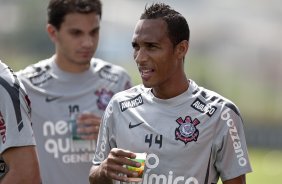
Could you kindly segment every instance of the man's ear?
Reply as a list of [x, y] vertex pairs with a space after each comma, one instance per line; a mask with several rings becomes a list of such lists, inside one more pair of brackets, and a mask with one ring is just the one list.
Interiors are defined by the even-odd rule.
[[179, 59], [183, 60], [183, 59], [188, 51], [189, 46], [189, 42], [187, 40], [183, 40], [179, 43], [178, 43], [176, 47], [177, 47], [176, 50], [177, 48], [176, 52], [177, 50], [177, 54], [179, 58]]
[[53, 25], [49, 24], [46, 25], [46, 30], [49, 36], [53, 43], [54, 42], [55, 43], [57, 39], [57, 30]]

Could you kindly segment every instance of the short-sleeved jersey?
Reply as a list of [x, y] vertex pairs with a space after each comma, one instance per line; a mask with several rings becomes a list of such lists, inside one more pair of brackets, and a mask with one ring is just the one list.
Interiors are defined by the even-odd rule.
[[17, 73], [25, 86], [30, 98], [33, 110], [32, 114], [33, 126], [35, 137], [38, 144], [38, 152], [42, 179], [44, 184], [84, 184], [89, 183], [88, 179], [88, 175], [97, 142], [93, 140], [72, 140], [69, 121], [72, 115], [81, 112], [91, 112], [101, 117], [108, 103], [113, 95], [118, 92], [131, 87], [131, 82], [129, 76], [122, 67], [109, 63], [100, 59], [92, 58], [89, 70], [79, 74], [69, 73], [61, 70], [55, 62], [55, 56], [50, 58], [36, 63]]
[[[188, 90], [178, 96], [165, 100], [157, 98], [153, 95], [150, 88], [146, 88], [142, 85], [137, 86], [115, 95], [110, 102], [105, 112], [100, 130], [96, 151], [93, 161], [93, 165], [99, 165], [108, 155], [110, 150], [115, 147], [137, 152], [147, 152], [147, 157], [142, 184], [216, 184], [220, 176], [223, 181], [234, 178], [251, 171], [243, 128], [242, 120], [237, 107], [232, 102], [216, 93], [198, 86], [194, 81], [190, 80], [190, 84]], [[116, 184], [121, 182], [115, 181]]]
[[8, 148], [35, 145], [35, 142], [31, 125], [30, 112], [31, 112], [30, 103], [29, 99], [22, 84], [19, 81], [10, 68], [5, 64], [0, 61], [0, 180], [7, 173], [9, 168], [4, 161], [1, 156]]

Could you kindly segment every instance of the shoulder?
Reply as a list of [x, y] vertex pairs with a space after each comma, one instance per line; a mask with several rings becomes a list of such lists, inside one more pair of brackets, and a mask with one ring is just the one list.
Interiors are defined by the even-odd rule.
[[6, 65], [2, 63], [1, 62], [0, 70], [1, 68], [0, 75], [0, 87], [1, 103], [0, 105], [1, 107], [6, 105], [7, 103], [11, 103], [11, 95], [15, 96], [13, 98], [17, 97], [16, 94], [18, 93], [14, 93], [14, 92], [16, 88], [14, 88], [15, 80], [17, 78], [15, 78], [12, 70]]
[[28, 66], [22, 70], [16, 72], [17, 76], [23, 81], [28, 81], [34, 85], [36, 86], [51, 78], [51, 68], [52, 58], [50, 58], [48, 59], [42, 60], [34, 64], [32, 64]]
[[91, 63], [92, 69], [100, 71], [106, 71], [117, 74], [126, 74], [127, 76], [127, 72], [123, 67], [109, 62], [98, 58], [92, 58]]
[[144, 88], [143, 85], [139, 85], [135, 86], [126, 90], [116, 93], [111, 99], [105, 111], [104, 116], [106, 118], [112, 115], [113, 115], [113, 112], [117, 112], [115, 114], [119, 114], [119, 113], [124, 111], [128, 109], [129, 108], [136, 107], [143, 104], [143, 99], [142, 94], [147, 90], [144, 90], [148, 88]]
[[234, 102], [220, 94], [212, 90], [204, 88], [205, 87], [199, 86], [193, 81], [191, 81], [191, 85], [193, 85], [193, 90], [194, 88], [193, 95], [195, 96], [195, 100], [192, 105], [193, 106], [194, 104], [194, 107], [199, 107], [215, 108], [216, 110], [221, 112], [227, 109], [229, 109], [239, 116], [240, 116], [239, 108], [237, 106]]
[[117, 101], [121, 101], [131, 99], [135, 97], [143, 94], [147, 91], [149, 90], [149, 88], [145, 88], [142, 83], [138, 85], [134, 86], [128, 89], [117, 93], [113, 96], [113, 100]]
[[14, 79], [14, 73], [11, 68], [9, 68], [6, 64], [1, 62], [1, 59], [0, 62], [0, 83], [2, 86], [6, 84], [4, 83], [13, 83]]
[[128, 108], [130, 107], [130, 108], [134, 106], [135, 107], [140, 105], [143, 104], [144, 100], [145, 97], [146, 99], [146, 94], [149, 89], [150, 88], [146, 88], [141, 84], [132, 87], [126, 90], [116, 93], [112, 98], [110, 103], [114, 104], [112, 105], [117, 105], [120, 110], [123, 111]]
[[51, 62], [52, 62], [51, 58], [43, 60], [42, 60], [34, 64], [29, 65], [25, 68], [16, 72], [18, 76], [19, 75], [25, 77], [34, 76], [39, 75], [39, 74], [47, 71], [50, 70], [51, 66]]
[[22, 84], [18, 79], [16, 75], [12, 69], [8, 66], [0, 61], [0, 85], [2, 86], [1, 90], [3, 89], [8, 92], [12, 95], [16, 95], [18, 93], [14, 93], [20, 90], [20, 92], [21, 92], [25, 90], [23, 85]]

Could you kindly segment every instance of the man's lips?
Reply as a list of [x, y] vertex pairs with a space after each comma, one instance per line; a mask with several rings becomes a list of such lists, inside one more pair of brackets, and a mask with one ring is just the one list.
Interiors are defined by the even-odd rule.
[[83, 56], [93, 56], [93, 52], [91, 51], [80, 51], [79, 54]]
[[150, 76], [151, 78], [154, 72], [154, 69], [139, 69], [141, 76], [143, 80], [149, 80]]

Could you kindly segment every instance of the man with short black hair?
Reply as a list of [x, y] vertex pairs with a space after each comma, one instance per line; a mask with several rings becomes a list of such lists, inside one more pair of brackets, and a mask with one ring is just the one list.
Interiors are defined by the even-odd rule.
[[50, 58], [31, 65], [18, 73], [26, 88], [30, 95], [33, 111], [32, 118], [35, 123], [34, 126], [35, 137], [38, 144], [39, 159], [40, 163], [42, 176], [44, 184], [84, 184], [88, 183], [88, 174], [92, 158], [95, 150], [97, 137], [102, 115], [109, 101], [114, 94], [131, 86], [130, 78], [126, 71], [121, 67], [97, 58], [93, 58], [98, 45], [102, 7], [100, 0], [50, 0], [48, 7], [48, 18], [47, 31], [51, 40], [55, 46], [55, 54]]
[[138, 153], [147, 153], [142, 180], [141, 184], [170, 184], [174, 183], [183, 184], [216, 184], [220, 177], [224, 184], [245, 184], [245, 174], [251, 171], [245, 139], [242, 120], [238, 109], [233, 102], [214, 92], [199, 86], [192, 80], [187, 78], [184, 69], [184, 59], [189, 47], [189, 38], [190, 34], [188, 24], [183, 16], [166, 4], [156, 3], [146, 8], [136, 25], [132, 40], [133, 55], [142, 79], [143, 85], [138, 85], [128, 90], [116, 94], [111, 100], [105, 112], [100, 129], [98, 142], [89, 178], [91, 184], [101, 183], [105, 184], [136, 183], [131, 181], [138, 181], [139, 173], [126, 167], [141, 167], [140, 163], [133, 160]]

